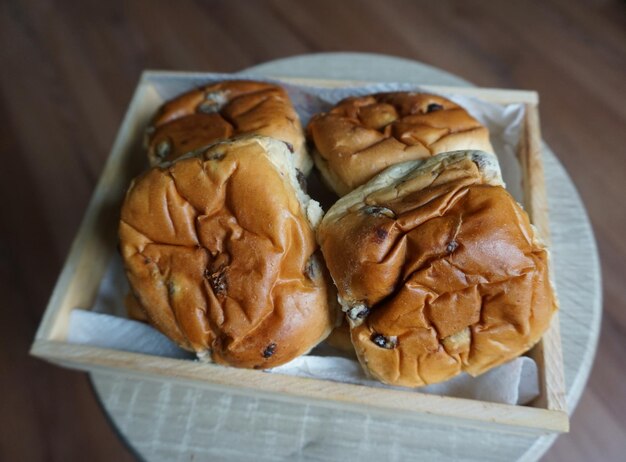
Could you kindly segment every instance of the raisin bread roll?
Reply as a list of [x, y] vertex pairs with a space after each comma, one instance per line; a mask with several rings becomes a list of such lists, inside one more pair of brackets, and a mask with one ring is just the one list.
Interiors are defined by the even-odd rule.
[[282, 141], [257, 136], [219, 143], [196, 155], [181, 158], [171, 164], [154, 167], [133, 181], [127, 193], [122, 209], [119, 230], [120, 248], [130, 285], [150, 323], [182, 347], [216, 363], [238, 367], [263, 369], [281, 365], [308, 351], [325, 338], [336, 323], [337, 311], [330, 301], [336, 297], [315, 240], [315, 229], [321, 219], [321, 208], [302, 191], [298, 183], [291, 153]]
[[145, 140], [151, 165], [174, 160], [183, 155], [204, 148], [217, 141], [224, 140], [240, 135], [262, 135], [285, 141], [291, 150], [296, 168], [305, 175], [309, 173], [313, 164], [306, 150], [303, 130], [298, 116], [285, 90], [277, 85], [263, 82], [234, 80], [220, 82], [189, 91], [163, 104], [148, 127]]
[[325, 181], [339, 196], [344, 195], [364, 183], [389, 166], [409, 160], [424, 159], [443, 152], [464, 149], [494, 152], [489, 140], [488, 130], [459, 105], [443, 97], [424, 93], [404, 92], [390, 92], [344, 99], [328, 112], [314, 116], [309, 123], [307, 129], [308, 136], [313, 145], [313, 158]]
[[338, 289], [341, 304], [350, 324], [351, 338], [360, 362], [367, 373], [386, 384], [413, 387], [444, 381], [462, 372], [477, 375], [524, 353], [536, 343], [548, 327], [557, 304], [549, 274], [548, 252], [536, 235], [527, 215], [504, 188], [495, 156], [478, 151], [460, 151], [438, 155], [425, 161], [412, 161], [393, 166], [339, 200], [326, 214], [318, 231], [318, 238], [329, 269]]

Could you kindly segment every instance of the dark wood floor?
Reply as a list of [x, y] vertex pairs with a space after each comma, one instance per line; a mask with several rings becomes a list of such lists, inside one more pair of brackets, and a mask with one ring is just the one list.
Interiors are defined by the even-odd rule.
[[0, 461], [132, 460], [131, 455], [118, 438], [99, 407], [85, 375], [56, 368], [26, 356], [30, 342], [138, 78], [143, 68], [209, 71], [233, 71], [268, 60], [298, 54], [325, 51], [361, 51], [385, 53], [427, 62], [485, 86], [537, 89], [542, 97], [543, 134], [573, 177], [588, 208], [594, 226], [602, 260], [605, 309], [598, 354], [589, 385], [572, 420], [572, 433], [560, 438], [545, 458], [550, 461], [623, 460], [626, 443], [626, 238], [626, 3], [617, 0], [481, 2], [343, 1], [179, 1], [68, 1], [4, 0], [0, 6], [0, 218], [0, 289], [3, 294], [0, 316]]

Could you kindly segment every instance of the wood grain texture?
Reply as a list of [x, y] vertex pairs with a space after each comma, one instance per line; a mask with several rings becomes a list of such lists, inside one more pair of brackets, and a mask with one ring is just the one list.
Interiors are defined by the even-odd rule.
[[[538, 106], [526, 103], [525, 107], [524, 134], [521, 139], [518, 157], [523, 171], [522, 179], [524, 194], [524, 206], [530, 217], [540, 239], [550, 248], [550, 224], [549, 209], [542, 156], [542, 142]], [[541, 394], [537, 401], [537, 405], [551, 409], [567, 411], [561, 342], [559, 313], [556, 313], [550, 327], [532, 353], [533, 357], [539, 365]], [[554, 265], [551, 261], [550, 276], [553, 285], [555, 284]]]
[[[170, 359], [88, 346], [77, 347], [66, 343], [50, 341], [37, 341], [33, 348], [37, 355], [65, 367], [78, 368], [120, 377], [125, 376], [140, 380], [156, 380], [168, 385], [183, 387], [187, 385], [197, 388], [261, 400], [301, 404], [308, 406], [357, 413], [384, 421], [411, 420], [427, 425], [464, 427], [477, 431], [508, 433], [526, 436], [536, 436], [549, 433], [568, 431], [567, 415], [560, 409], [544, 409], [527, 406], [513, 406], [468, 399], [456, 398], [319, 380], [285, 375], [280, 376], [246, 369], [231, 368], [185, 360]], [[368, 412], [362, 412], [367, 406]]]
[[[230, 72], [271, 59], [303, 53], [348, 50], [386, 53], [423, 61], [459, 74], [481, 86], [537, 89], [541, 95], [543, 135], [574, 178], [592, 219], [602, 260], [605, 309], [597, 360], [585, 395], [573, 417], [571, 433], [560, 438], [545, 458], [550, 461], [621, 460], [626, 439], [625, 357], [626, 299], [623, 282], [626, 271], [626, 208], [621, 207], [624, 190], [626, 105], [626, 8], [622, 1], [430, 2], [389, 1], [155, 2], [142, 1], [72, 2], [26, 0], [1, 2], [0, 9], [0, 144], [4, 161], [0, 174], [0, 216], [0, 285], [4, 295], [0, 312], [1, 356], [0, 460], [82, 460], [87, 453], [91, 460], [131, 460], [131, 456], [109, 428], [83, 375], [55, 368], [27, 357], [26, 352], [71, 241], [77, 229], [141, 70], [147, 68]], [[223, 416], [214, 423], [228, 429], [229, 417]], [[581, 268], [580, 278], [588, 277]]]

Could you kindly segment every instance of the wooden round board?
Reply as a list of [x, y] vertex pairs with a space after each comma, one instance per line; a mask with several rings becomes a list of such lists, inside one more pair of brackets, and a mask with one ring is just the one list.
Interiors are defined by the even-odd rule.
[[[168, 460], [273, 461], [320, 460], [400, 461], [409, 457], [415, 460], [537, 460], [555, 440], [555, 434], [537, 437], [487, 431], [440, 423], [423, 423], [405, 419], [385, 419], [365, 414], [228, 394], [188, 386], [149, 380], [140, 380], [117, 374], [91, 373], [92, 381], [104, 407], [122, 435], [139, 456], [150, 461]], [[551, 150], [544, 144], [544, 164], [551, 223], [550, 227], [557, 289], [561, 306], [560, 317], [568, 407], [572, 413], [581, 395], [589, 374], [595, 352], [601, 315], [601, 293], [599, 261], [591, 227], [582, 203], [571, 180]], [[245, 70], [259, 75], [371, 81], [400, 81], [435, 85], [468, 86], [468, 82], [443, 71], [417, 62], [380, 55], [345, 53], [331, 53], [300, 56], [267, 63]]]

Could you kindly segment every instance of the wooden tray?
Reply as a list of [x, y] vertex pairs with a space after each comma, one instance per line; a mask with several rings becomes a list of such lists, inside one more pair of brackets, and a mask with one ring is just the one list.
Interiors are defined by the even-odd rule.
[[[212, 389], [285, 401], [296, 401], [363, 412], [382, 413], [442, 422], [531, 434], [568, 432], [569, 422], [566, 407], [558, 313], [554, 316], [551, 326], [537, 346], [531, 352], [540, 370], [540, 396], [529, 406], [508, 405], [382, 388], [378, 388], [232, 368], [186, 360], [173, 359], [70, 343], [66, 341], [70, 312], [75, 309], [92, 306], [107, 265], [116, 248], [119, 207], [130, 180], [144, 168], [146, 161], [140, 146], [144, 128], [155, 110], [163, 101], [210, 78], [210, 74], [147, 71], [143, 74], [132, 99], [104, 169], [51, 297], [31, 348], [31, 354], [66, 367], [91, 371], [106, 370], [148, 379], [188, 383]], [[541, 150], [537, 94], [531, 91], [425, 86], [428, 90], [474, 96], [496, 103], [523, 103], [526, 108], [523, 135], [518, 154], [522, 168], [525, 207], [542, 238], [547, 242], [549, 237], [548, 216]], [[288, 83], [332, 87], [361, 85], [365, 82], [298, 79], [280, 79]]]

